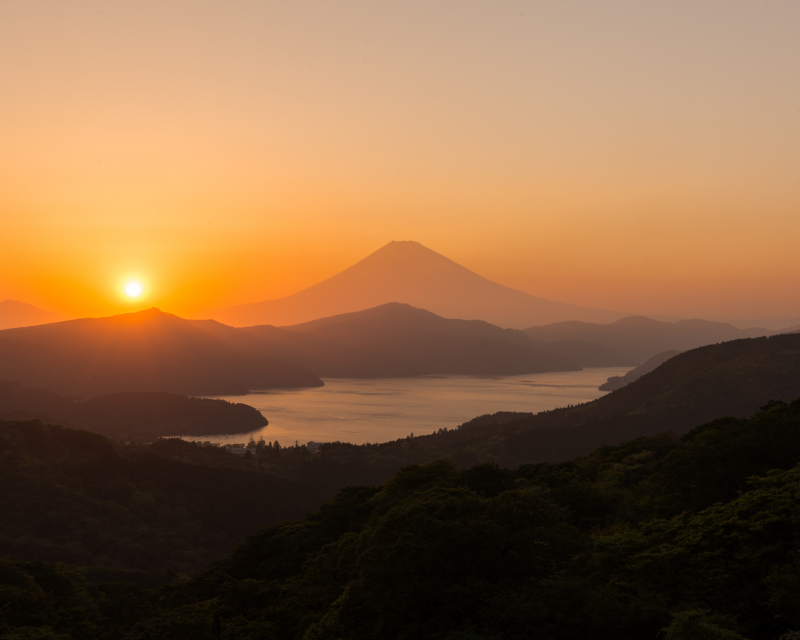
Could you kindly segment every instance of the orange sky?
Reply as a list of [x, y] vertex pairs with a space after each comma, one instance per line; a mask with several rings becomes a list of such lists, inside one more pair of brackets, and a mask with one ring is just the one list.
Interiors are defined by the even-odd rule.
[[[213, 2], [204, 0], [115, 3], [7, 0], [0, 5], [0, 299], [14, 298], [69, 315], [101, 315], [153, 304], [182, 315], [202, 316], [221, 306], [284, 296], [339, 271], [393, 239], [413, 239], [502, 284], [555, 300], [637, 313], [726, 318], [799, 317], [800, 225], [800, 2], [784, 1], [572, 2]], [[125, 280], [141, 279], [146, 296], [132, 305], [120, 296]]]

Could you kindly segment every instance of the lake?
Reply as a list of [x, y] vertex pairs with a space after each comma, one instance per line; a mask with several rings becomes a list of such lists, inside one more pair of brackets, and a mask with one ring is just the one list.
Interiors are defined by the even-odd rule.
[[196, 439], [225, 443], [246, 442], [251, 435], [256, 441], [262, 436], [267, 442], [277, 440], [284, 446], [298, 443], [339, 441], [357, 444], [383, 442], [405, 437], [410, 434], [425, 435], [444, 427], [453, 428], [479, 415], [501, 411], [537, 412], [589, 401], [605, 395], [597, 387], [611, 375], [624, 375], [630, 367], [586, 369], [576, 372], [561, 372], [499, 377], [453, 376], [429, 376], [417, 378], [371, 379], [324, 379], [325, 386], [307, 389], [260, 392], [244, 396], [221, 396], [224, 400], [247, 404], [259, 410], [270, 421], [267, 427], [247, 435], [197, 436]]

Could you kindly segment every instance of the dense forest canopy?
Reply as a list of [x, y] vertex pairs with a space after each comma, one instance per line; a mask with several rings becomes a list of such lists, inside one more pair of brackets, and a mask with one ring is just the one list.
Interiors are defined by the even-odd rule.
[[511, 471], [490, 463], [460, 470], [448, 459], [407, 467], [380, 487], [350, 487], [313, 515], [260, 530], [228, 556], [187, 581], [176, 581], [156, 592], [117, 584], [89, 584], [80, 573], [46, 563], [18, 561], [0, 564], [6, 637], [124, 638], [158, 640], [180, 638], [446, 638], [525, 638], [637, 640], [664, 635], [667, 639], [768, 640], [800, 628], [800, 579], [797, 533], [800, 528], [800, 399], [789, 404], [774, 401], [750, 419], [721, 418], [679, 437], [663, 434], [600, 448], [585, 457], [557, 464], [528, 464]]
[[[218, 469], [176, 462], [148, 452], [146, 447], [121, 445], [98, 434], [34, 422], [0, 423], [0, 558], [65, 562], [85, 569], [94, 579], [122, 579], [151, 584], [162, 583], [166, 574], [190, 574], [232, 548], [242, 537], [265, 525], [301, 516], [320, 505], [321, 500], [306, 488], [267, 474], [255, 474], [234, 468]], [[219, 455], [235, 457], [220, 450]]]

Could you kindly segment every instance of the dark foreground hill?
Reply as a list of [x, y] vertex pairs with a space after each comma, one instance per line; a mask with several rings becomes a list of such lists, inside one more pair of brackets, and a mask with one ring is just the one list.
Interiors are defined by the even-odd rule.
[[696, 425], [724, 416], [746, 417], [772, 399], [788, 401], [800, 395], [800, 335], [779, 335], [766, 338], [739, 340], [699, 348], [679, 354], [632, 383], [589, 403], [534, 415], [501, 416], [495, 421], [490, 417], [464, 425], [455, 434], [454, 441], [462, 438], [496, 436], [498, 431], [507, 432], [481, 454], [480, 449], [466, 446], [460, 450], [466, 463], [473, 455], [490, 454], [503, 464], [511, 465], [535, 461], [559, 461], [582, 455], [603, 444], [614, 444], [630, 438], [666, 431], [683, 434]]
[[648, 318], [635, 316], [623, 318], [609, 324], [598, 324], [576, 321], [562, 322], [525, 329], [525, 333], [535, 339], [546, 343], [567, 340], [577, 340], [594, 344], [642, 363], [658, 353], [671, 350], [684, 351], [711, 344], [745, 338], [765, 336], [774, 333], [766, 329], [740, 329], [730, 324], [700, 320], [685, 320], [672, 323], [653, 320]]
[[529, 326], [568, 320], [581, 320], [589, 322], [610, 322], [625, 315], [615, 312], [588, 308], [539, 298], [492, 282], [415, 241], [392, 242], [345, 270], [311, 287], [284, 298], [240, 305], [222, 310], [214, 318], [232, 326], [292, 325], [320, 318], [363, 310], [393, 302], [406, 303], [444, 317], [483, 320], [499, 326], [521, 329]]
[[323, 385], [317, 376], [269, 357], [262, 353], [233, 345], [205, 330], [202, 326], [155, 309], [112, 317], [75, 320], [0, 332], [0, 379], [15, 381], [33, 387], [40, 387], [68, 396], [92, 396], [135, 391], [154, 391], [193, 395], [230, 395], [245, 394], [254, 389], [306, 387]]
[[[123, 446], [95, 433], [34, 422], [0, 422], [0, 557], [65, 563], [84, 569], [94, 580], [130, 580], [142, 583], [161, 583], [166, 573], [190, 574], [231, 549], [242, 537], [265, 525], [299, 517], [321, 504], [317, 496], [301, 486], [267, 474], [186, 464], [151, 454], [147, 448]], [[214, 449], [218, 456], [234, 457], [221, 449]]]
[[174, 394], [151, 392], [120, 393], [107, 396], [99, 396], [86, 401], [76, 401], [45, 390], [28, 388], [17, 383], [0, 381], [0, 419], [38, 419], [46, 422], [88, 429], [121, 440], [151, 441], [159, 437], [186, 434], [201, 435], [249, 433], [269, 424], [257, 409], [244, 404], [205, 398], [194, 398]]
[[305, 520], [273, 525], [252, 536], [229, 556], [191, 579], [150, 593], [120, 584], [89, 586], [80, 575], [44, 563], [4, 562], [0, 567], [5, 628], [16, 638], [51, 638], [44, 625], [73, 639], [122, 638], [131, 640], [216, 639], [365, 639], [526, 640], [532, 636], [552, 640], [776, 640], [800, 629], [800, 572], [797, 565], [797, 540], [800, 535], [800, 464], [800, 403], [772, 403], [753, 418], [717, 420], [681, 436], [659, 435], [600, 448], [584, 458], [558, 464], [525, 465], [513, 471], [489, 463], [461, 470], [446, 460], [406, 467], [381, 487], [352, 487]]
[[369, 310], [335, 316], [279, 329], [271, 326], [258, 326], [241, 329], [250, 335], [257, 336], [276, 349], [275, 355], [324, 377], [402, 377], [434, 374], [512, 375], [554, 371], [580, 370], [580, 364], [569, 357], [544, 349], [521, 331], [501, 328], [480, 320], [451, 320], [405, 304], [389, 303]]

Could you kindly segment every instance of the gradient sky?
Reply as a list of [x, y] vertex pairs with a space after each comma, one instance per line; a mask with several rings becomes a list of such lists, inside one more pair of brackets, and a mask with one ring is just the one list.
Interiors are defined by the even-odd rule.
[[[392, 240], [414, 239], [497, 282], [554, 300], [629, 312], [728, 319], [800, 317], [800, 37], [800, 1], [779, 1], [407, 1], [402, 2], [174, 0], [116, 2], [3, 0], [0, 6], [0, 299], [14, 298], [69, 315], [100, 315], [150, 305], [197, 318], [225, 305], [281, 297], [330, 276]], [[122, 285], [132, 277], [144, 282], [146, 296], [132, 306], [121, 297]]]

